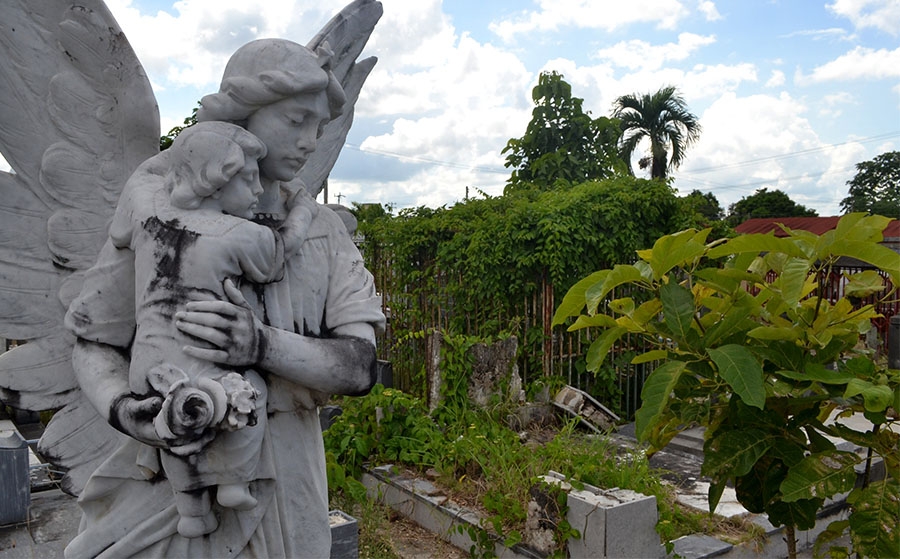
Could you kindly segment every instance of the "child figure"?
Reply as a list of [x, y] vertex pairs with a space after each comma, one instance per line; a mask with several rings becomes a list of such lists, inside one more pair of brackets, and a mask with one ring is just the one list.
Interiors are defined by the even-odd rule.
[[[135, 315], [137, 324], [128, 379], [135, 394], [159, 393], [166, 399], [154, 423], [162, 439], [186, 441], [214, 437], [203, 450], [181, 457], [167, 450], [159, 452], [160, 463], [175, 492], [175, 503], [179, 513], [178, 531], [184, 537], [196, 537], [212, 532], [219, 525], [211, 507], [211, 488], [215, 488], [217, 502], [223, 507], [246, 510], [257, 505], [248, 482], [273, 476], [257, 470], [266, 420], [266, 384], [254, 370], [235, 370], [186, 355], [181, 348], [189, 342], [174, 326], [173, 317], [189, 301], [226, 299], [223, 283], [227, 278], [244, 287], [243, 291], [251, 305], [260, 303], [253, 287], [281, 279], [284, 265], [284, 243], [281, 233], [250, 221], [262, 190], [258, 174], [258, 160], [266, 155], [265, 144], [237, 125], [210, 121], [185, 129], [168, 150], [150, 162], [166, 172], [165, 189], [130, 193], [129, 214], [115, 217], [128, 220], [130, 227], [111, 227], [114, 244], [131, 248], [135, 256]], [[304, 236], [310, 211], [298, 202], [283, 226], [286, 239]]]

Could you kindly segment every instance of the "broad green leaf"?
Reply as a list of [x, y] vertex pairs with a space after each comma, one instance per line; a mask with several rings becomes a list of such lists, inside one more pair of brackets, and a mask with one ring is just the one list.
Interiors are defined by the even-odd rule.
[[771, 340], [794, 341], [800, 338], [800, 329], [794, 326], [788, 327], [758, 327], [747, 332], [747, 336], [760, 340]]
[[634, 265], [635, 269], [639, 271], [643, 279], [649, 282], [653, 279], [653, 273], [649, 263], [642, 260], [638, 260]]
[[867, 557], [900, 557], [900, 481], [892, 478], [870, 484], [868, 488], [854, 490], [848, 498], [852, 508], [852, 513], [849, 518], [852, 544], [855, 552]]
[[619, 338], [627, 332], [626, 328], [617, 327], [606, 329], [601, 336], [592, 342], [586, 357], [586, 362], [587, 370], [594, 372], [598, 371], [610, 349]]
[[867, 215], [861, 212], [844, 215], [839, 221], [835, 229], [835, 237], [857, 241], [865, 241], [879, 243], [883, 241], [883, 230], [887, 227], [891, 220], [890, 218], [879, 215]]
[[688, 230], [662, 237], [654, 245], [649, 260], [655, 279], [660, 279], [674, 268], [678, 266], [689, 265], [706, 251], [705, 240], [710, 230], [706, 229], [699, 232]]
[[694, 312], [693, 295], [688, 289], [671, 280], [660, 287], [660, 295], [665, 323], [675, 337], [682, 341], [686, 339], [690, 330]]
[[810, 425], [803, 427], [809, 440], [809, 447], [812, 453], [817, 453], [827, 451], [832, 451], [836, 449], [834, 442], [819, 432], [819, 430]]
[[722, 341], [733, 335], [743, 335], [739, 333], [755, 324], [751, 319], [757, 311], [755, 303], [751, 297], [739, 297], [732, 309], [724, 308], [724, 314], [712, 327], [707, 327], [703, 342], [706, 347], [715, 347]]
[[635, 308], [634, 300], [629, 297], [612, 300], [608, 303], [610, 310], [617, 314], [621, 315], [632, 316], [634, 312]]
[[767, 234], [749, 234], [736, 237], [721, 245], [710, 250], [708, 254], [709, 258], [717, 258], [733, 254], [744, 253], [769, 253], [778, 252], [799, 258], [803, 258], [807, 255], [789, 238], [776, 238], [772, 232]]
[[710, 358], [715, 362], [721, 376], [726, 381], [746, 405], [762, 409], [766, 399], [762, 368], [753, 354], [743, 346], [735, 344], [729, 344], [716, 349], [709, 349]]
[[633, 317], [636, 323], [646, 326], [650, 321], [656, 318], [662, 309], [662, 305], [659, 299], [652, 299], [640, 305], [634, 312]]
[[557, 309], [554, 315], [552, 325], [555, 326], [561, 324], [569, 317], [580, 315], [586, 304], [585, 294], [588, 288], [603, 281], [610, 271], [603, 270], [595, 272], [584, 278], [571, 287], [564, 297], [562, 302]]
[[789, 370], [780, 370], [774, 371], [777, 375], [794, 380], [801, 381], [809, 381], [832, 385], [837, 385], [846, 384], [857, 377], [851, 373], [839, 371], [832, 371], [819, 364], [808, 364], [804, 372]]
[[860, 461], [860, 457], [852, 452], [833, 450], [808, 455], [804, 460], [790, 469], [785, 479], [781, 484], [782, 500], [786, 502], [793, 502], [803, 499], [827, 499], [837, 494], [850, 491], [854, 486], [856, 479], [855, 465]]
[[862, 379], [854, 378], [847, 385], [844, 395], [845, 398], [851, 398], [858, 395], [862, 395], [864, 400], [864, 406], [867, 411], [874, 412], [880, 412], [884, 411], [893, 403], [894, 397], [894, 392], [889, 386], [876, 384]]
[[659, 350], [654, 350], [648, 351], [642, 354], [638, 355], [632, 359], [631, 364], [635, 365], [665, 359], [668, 355], [668, 351], [661, 349]]
[[724, 430], [720, 435], [709, 441], [704, 447], [704, 460], [702, 468], [702, 474], [717, 478], [725, 478], [740, 477], [748, 474], [759, 459], [768, 451], [772, 444], [766, 432], [760, 429]]
[[740, 286], [741, 281], [752, 285], [764, 282], [764, 277], [745, 270], [727, 267], [729, 268], [707, 268], [696, 271], [695, 275], [709, 285], [715, 286], [718, 290], [726, 293], [730, 293]]
[[681, 361], [668, 361], [653, 371], [647, 378], [641, 391], [642, 405], [635, 415], [635, 425], [636, 437], [641, 441], [646, 441], [649, 434], [661, 416], [671, 394], [687, 364]]
[[726, 480], [718, 481], [712, 480], [709, 486], [708, 496], [709, 511], [715, 511], [727, 485]]
[[[832, 559], [836, 559], [840, 558], [845, 559], [850, 557], [849, 550], [845, 547], [832, 545], [836, 541], [843, 537], [849, 526], [849, 520], [837, 520], [830, 523], [823, 532], [819, 534], [816, 538], [813, 550], [813, 557], [825, 557], [826, 550], [829, 551], [828, 556]], [[835, 552], [838, 552], [837, 556]]]
[[809, 277], [809, 261], [805, 259], [795, 258], [789, 258], [784, 264], [780, 274], [774, 285], [780, 288], [783, 300], [790, 306], [795, 306], [805, 294], [809, 293], [816, 286]]
[[793, 525], [799, 530], [810, 530], [814, 528], [817, 520], [817, 514], [823, 502], [821, 499], [806, 499], [795, 501], [790, 503], [778, 500], [769, 502], [765, 508], [766, 513], [770, 522], [775, 526], [788, 525]]
[[845, 296], [851, 297], [864, 298], [874, 294], [879, 293], [885, 289], [885, 284], [884, 280], [880, 274], [873, 270], [865, 270], [865, 271], [847, 276], [849, 281], [844, 290]]
[[894, 285], [900, 284], [900, 255], [883, 245], [867, 242], [844, 239], [836, 239], [831, 248], [831, 254], [838, 256], [846, 256], [861, 260], [883, 270], [889, 274]]
[[639, 270], [633, 266], [627, 265], [616, 265], [611, 271], [610, 269], [602, 282], [595, 283], [587, 288], [585, 295], [586, 304], [589, 314], [593, 314], [596, 310], [600, 302], [616, 287], [628, 283], [641, 281], [643, 278]]
[[592, 316], [580, 315], [568, 329], [568, 331], [574, 331], [585, 328], [594, 327], [607, 328], [616, 326], [616, 322], [614, 318], [603, 314], [597, 314]]

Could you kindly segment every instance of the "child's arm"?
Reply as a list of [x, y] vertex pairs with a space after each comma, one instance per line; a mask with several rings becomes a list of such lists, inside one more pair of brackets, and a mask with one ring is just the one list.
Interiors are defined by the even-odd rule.
[[285, 258], [289, 259], [296, 255], [306, 238], [310, 225], [318, 211], [318, 205], [304, 188], [294, 192], [288, 200], [287, 204], [289, 212], [279, 231], [284, 240], [285, 250]]
[[280, 234], [265, 226], [247, 221], [231, 231], [231, 236], [235, 239], [232, 244], [236, 249], [239, 262], [244, 277], [253, 283], [264, 284], [281, 280], [284, 274], [285, 246]]

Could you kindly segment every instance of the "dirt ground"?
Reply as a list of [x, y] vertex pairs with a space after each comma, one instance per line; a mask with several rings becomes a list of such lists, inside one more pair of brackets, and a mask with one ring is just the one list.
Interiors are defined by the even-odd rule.
[[464, 559], [469, 557], [468, 553], [442, 540], [435, 534], [404, 518], [399, 518], [391, 523], [391, 540], [395, 546], [395, 551], [400, 559]]

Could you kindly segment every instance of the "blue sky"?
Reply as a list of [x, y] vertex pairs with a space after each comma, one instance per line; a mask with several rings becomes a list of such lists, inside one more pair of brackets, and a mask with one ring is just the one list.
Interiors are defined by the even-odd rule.
[[[822, 215], [837, 215], [855, 164], [900, 147], [900, 3], [895, 0], [706, 0], [383, 0], [385, 13], [366, 51], [380, 59], [358, 103], [356, 122], [330, 180], [331, 200], [390, 203], [397, 207], [451, 204], [463, 198], [467, 186], [496, 196], [510, 174], [500, 153], [509, 138], [522, 136], [531, 114], [530, 92], [541, 71], [560, 71], [594, 116], [608, 115], [617, 95], [654, 91], [668, 84], [679, 88], [704, 130], [675, 177], [674, 185], [683, 195], [695, 189], [715, 194], [724, 208], [760, 188], [778, 189]], [[181, 121], [204, 94], [215, 90], [228, 55], [242, 43], [257, 37], [280, 36], [305, 44], [345, 2], [338, 0], [272, 0], [256, 3], [239, 0], [108, 0], [108, 4], [137, 52], [156, 90], [164, 131]]]

